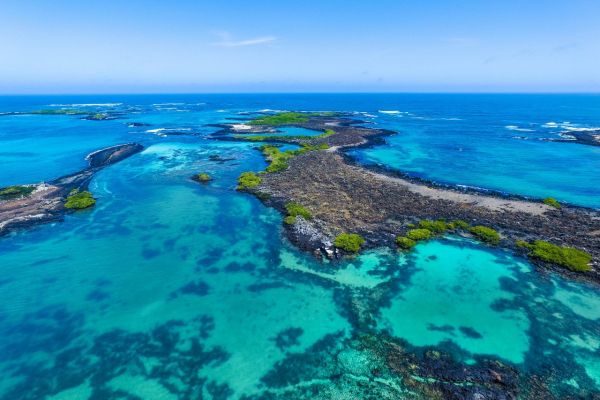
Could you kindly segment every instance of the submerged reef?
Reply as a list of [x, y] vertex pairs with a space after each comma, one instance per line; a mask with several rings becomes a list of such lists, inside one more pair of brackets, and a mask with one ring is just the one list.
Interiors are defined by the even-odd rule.
[[[534, 200], [521, 197], [440, 185], [408, 177], [384, 168], [358, 165], [344, 150], [359, 146], [367, 147], [396, 132], [360, 126], [362, 122], [347, 115], [303, 113], [285, 113], [248, 121], [253, 133], [261, 133], [255, 128], [272, 123], [320, 131], [327, 134], [305, 137], [259, 136], [258, 141], [296, 144], [302, 146], [300, 150], [283, 152], [273, 145], [264, 145], [262, 150], [270, 164], [265, 173], [242, 176], [241, 182], [252, 178], [249, 185], [240, 184], [238, 188], [255, 194], [267, 204], [285, 212], [285, 204], [298, 203], [311, 210], [312, 218], [286, 218], [285, 228], [291, 240], [302, 249], [318, 255], [333, 258], [343, 255], [335, 245], [335, 238], [346, 232], [354, 232], [365, 239], [362, 249], [382, 246], [411, 248], [414, 242], [427, 238], [411, 238], [419, 232], [408, 233], [420, 220], [439, 221], [438, 225], [418, 226], [433, 233], [448, 221], [460, 221], [459, 234], [473, 237], [487, 244], [523, 251], [514, 244], [516, 240], [542, 240], [554, 245], [574, 248], [590, 255], [589, 268], [566, 268], [554, 259], [538, 257], [531, 258], [540, 267], [549, 268], [569, 276], [600, 282], [600, 214], [594, 210], [560, 204], [550, 200]], [[257, 141], [256, 137], [246, 137], [233, 125], [228, 125], [219, 134], [232, 134], [235, 140]]]
[[93, 152], [86, 157], [89, 166], [81, 171], [58, 178], [49, 182], [34, 184], [8, 187], [0, 190], [0, 235], [6, 234], [16, 229], [31, 227], [38, 224], [61, 220], [65, 213], [90, 207], [97, 202], [87, 190], [89, 183], [95, 174], [103, 168], [121, 161], [142, 150], [143, 146], [136, 143], [130, 143], [113, 146]]

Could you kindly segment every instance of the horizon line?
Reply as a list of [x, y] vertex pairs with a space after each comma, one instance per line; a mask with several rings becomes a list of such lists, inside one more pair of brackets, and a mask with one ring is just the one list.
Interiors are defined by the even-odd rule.
[[127, 95], [137, 95], [141, 96], [150, 95], [259, 95], [290, 95], [313, 94], [419, 94], [463, 94], [484, 95], [488, 94], [501, 95], [564, 95], [568, 94], [573, 95], [600, 95], [600, 91], [494, 91], [267, 91], [263, 92], [259, 91], [242, 91], [238, 92], [230, 91], [213, 91], [209, 92], [109, 92], [56, 92], [50, 93], [46, 92], [32, 93], [0, 93], [0, 97], [19, 96], [100, 96]]

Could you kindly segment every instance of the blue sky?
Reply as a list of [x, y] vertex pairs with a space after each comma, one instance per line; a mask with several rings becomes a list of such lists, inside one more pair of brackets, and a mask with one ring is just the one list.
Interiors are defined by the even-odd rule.
[[2, 0], [0, 10], [0, 93], [203, 92], [351, 91], [468, 92], [600, 92], [600, 0], [564, 0], [360, 1], [276, 1], [262, 0], [244, 1], [64, 0]]

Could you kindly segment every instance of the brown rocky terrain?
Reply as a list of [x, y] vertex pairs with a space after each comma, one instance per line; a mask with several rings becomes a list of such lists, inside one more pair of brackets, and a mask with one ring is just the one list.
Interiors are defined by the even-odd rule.
[[308, 221], [298, 217], [295, 224], [286, 227], [289, 236], [296, 245], [308, 251], [333, 256], [337, 253], [332, 244], [334, 237], [343, 232], [360, 234], [366, 239], [366, 247], [395, 246], [395, 237], [406, 232], [409, 225], [423, 219], [463, 220], [472, 225], [485, 225], [498, 230], [502, 238], [500, 246], [515, 249], [514, 240], [543, 240], [559, 245], [575, 247], [593, 255], [592, 271], [585, 273], [573, 273], [563, 268], [545, 265], [567, 275], [583, 277], [600, 282], [600, 215], [597, 211], [578, 207], [566, 206], [557, 209], [534, 200], [491, 193], [481, 193], [474, 190], [442, 187], [408, 178], [392, 171], [376, 170], [355, 164], [343, 151], [349, 147], [366, 145], [394, 132], [355, 126], [357, 121], [336, 117], [313, 117], [308, 122], [294, 125], [319, 130], [332, 129], [336, 134], [323, 138], [303, 140], [294, 139], [281, 141], [312, 144], [326, 143], [330, 146], [329, 150], [308, 152], [290, 159], [288, 168], [280, 172], [263, 174], [261, 185], [251, 190], [268, 204], [283, 211], [286, 203], [297, 202], [310, 210], [314, 218]]

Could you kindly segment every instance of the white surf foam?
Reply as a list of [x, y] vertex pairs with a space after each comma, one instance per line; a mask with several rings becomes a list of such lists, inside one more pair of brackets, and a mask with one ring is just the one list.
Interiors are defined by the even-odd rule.
[[504, 127], [507, 129], [507, 130], [525, 132], [531, 132], [533, 131], [532, 129], [522, 128], [518, 127], [520, 126], [512, 125], [508, 125]]

